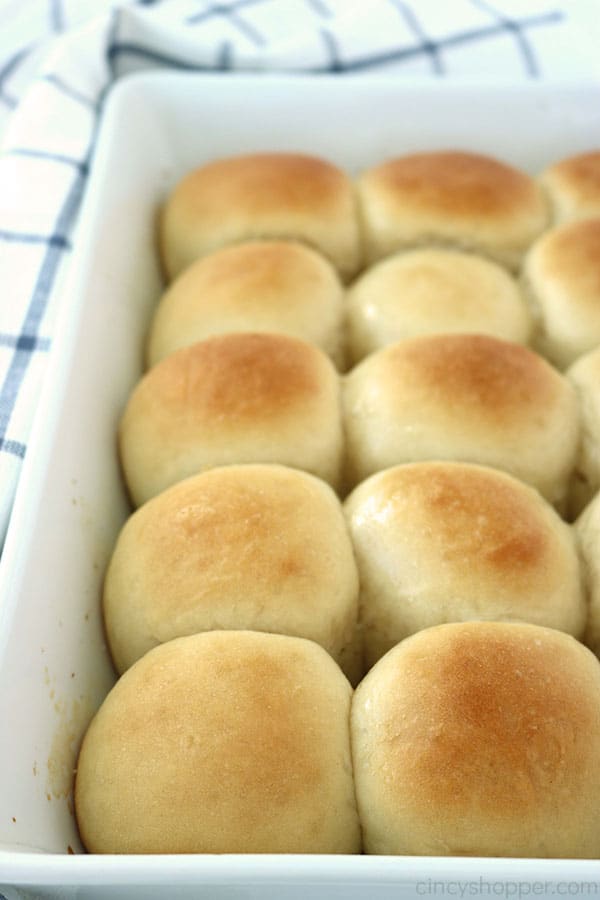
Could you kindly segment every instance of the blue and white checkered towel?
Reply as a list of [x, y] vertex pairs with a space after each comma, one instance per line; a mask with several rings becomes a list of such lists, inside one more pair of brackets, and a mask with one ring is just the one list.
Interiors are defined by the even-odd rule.
[[134, 71], [160, 67], [206, 71], [257, 70], [352, 73], [392, 73], [402, 78], [421, 76], [516, 80], [534, 78], [573, 79], [599, 74], [597, 0], [331, 0], [173, 0], [117, 4], [99, 0], [0, 0], [0, 131], [4, 131], [4, 152], [0, 159], [0, 439], [0, 546], [4, 535], [51, 342], [64, 273], [76, 242], [76, 224], [104, 99], [113, 82]]

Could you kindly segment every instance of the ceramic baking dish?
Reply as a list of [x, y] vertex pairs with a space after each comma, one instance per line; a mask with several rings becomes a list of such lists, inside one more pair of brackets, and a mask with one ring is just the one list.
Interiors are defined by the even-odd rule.
[[89, 720], [114, 680], [103, 634], [99, 602], [103, 574], [116, 535], [128, 512], [116, 457], [115, 430], [124, 401], [141, 371], [141, 348], [150, 313], [162, 289], [154, 242], [155, 214], [165, 193], [185, 171], [214, 157], [258, 150], [298, 150], [325, 156], [351, 172], [399, 153], [430, 148], [462, 148], [491, 153], [533, 172], [561, 156], [600, 145], [600, 85], [474, 85], [375, 78], [144, 74], [127, 78], [113, 90], [106, 105], [45, 390], [23, 471], [0, 572], [0, 893], [13, 896], [109, 897], [330, 898], [496, 895], [600, 893], [600, 862], [415, 858], [247, 856], [96, 857], [82, 853], [72, 811], [72, 774], [79, 742]]

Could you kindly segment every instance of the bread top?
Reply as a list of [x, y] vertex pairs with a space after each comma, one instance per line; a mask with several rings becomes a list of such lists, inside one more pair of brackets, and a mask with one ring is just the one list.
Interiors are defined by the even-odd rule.
[[588, 616], [583, 641], [596, 655], [600, 657], [600, 555], [599, 551], [600, 543], [600, 492], [596, 492], [591, 500], [576, 519], [574, 527], [577, 535], [583, 566], [585, 567], [589, 598]]
[[491, 157], [459, 151], [438, 151], [412, 154], [389, 160], [369, 170], [362, 176], [363, 184], [378, 192], [382, 203], [390, 210], [404, 213], [407, 203], [415, 210], [434, 210], [441, 215], [466, 216], [484, 220], [510, 218], [518, 211], [539, 201], [535, 185], [527, 175]]
[[573, 386], [540, 356], [525, 347], [485, 335], [435, 335], [401, 341], [372, 354], [356, 366], [343, 380], [343, 404], [347, 451], [347, 480], [351, 487], [373, 473], [397, 464], [422, 460], [445, 459], [477, 463], [504, 470], [533, 485], [553, 504], [564, 506], [569, 480], [575, 464], [580, 425], [579, 407]]
[[558, 366], [563, 368], [569, 365], [578, 357], [600, 343], [600, 217], [568, 222], [547, 232], [533, 245], [526, 258], [524, 270], [527, 287], [533, 302], [539, 309], [542, 326], [539, 344], [541, 351]]
[[[488, 435], [518, 429], [524, 435], [543, 430], [545, 422], [571, 397], [570, 387], [562, 376], [537, 354], [522, 346], [485, 335], [469, 334], [427, 336], [401, 341], [368, 357], [347, 375], [347, 382], [377, 386], [377, 403], [386, 416], [401, 415], [413, 407], [421, 415], [434, 414], [439, 425], [446, 423], [455, 430], [459, 421], [462, 428]], [[367, 386], [366, 407], [371, 402]]]
[[275, 237], [300, 239], [320, 248], [346, 276], [358, 263], [358, 228], [352, 184], [348, 176], [338, 167], [323, 159], [299, 153], [255, 153], [214, 160], [192, 171], [179, 182], [167, 200], [162, 214], [160, 228], [164, 262], [169, 276], [173, 277], [194, 259], [223, 245], [253, 238]]
[[476, 255], [442, 248], [427, 248], [408, 251], [388, 258], [368, 269], [350, 288], [347, 297], [350, 334], [355, 360], [380, 347], [402, 339], [433, 333], [485, 333], [527, 344], [531, 330], [531, 317], [516, 281], [500, 266]]
[[600, 215], [600, 151], [594, 150], [565, 158], [547, 167], [540, 176], [540, 181], [551, 200], [555, 222], [561, 222], [589, 215]]
[[203, 421], [208, 430], [212, 424], [219, 429], [226, 423], [230, 429], [301, 415], [305, 405], [323, 394], [324, 388], [335, 385], [337, 376], [330, 360], [316, 347], [299, 339], [276, 333], [232, 333], [213, 337], [176, 351], [165, 358], [144, 376], [133, 391], [124, 416], [124, 426], [140, 404], [147, 405], [168, 436], [176, 416], [181, 413], [198, 423]]
[[352, 714], [368, 756], [368, 773], [385, 779], [385, 801], [386, 807], [400, 811], [404, 822], [419, 828], [426, 822], [433, 833], [453, 820], [470, 833], [471, 847], [451, 847], [450, 853], [474, 853], [479, 844], [478, 824], [500, 835], [511, 823], [519, 833], [523, 821], [530, 823], [531, 833], [551, 815], [555, 826], [576, 825], [590, 790], [596, 790], [600, 757], [600, 665], [592, 653], [571, 637], [554, 630], [526, 624], [472, 622], [443, 625], [424, 630], [400, 643], [376, 664], [356, 691]]
[[[364, 172], [358, 182], [362, 213], [369, 229], [397, 227], [401, 243], [439, 239], [490, 250], [494, 247], [511, 251], [521, 251], [541, 232], [547, 221], [546, 203], [541, 189], [527, 174], [493, 158], [479, 154], [448, 150], [412, 154], [389, 160]], [[371, 246], [370, 257], [383, 255]]]
[[213, 337], [172, 353], [147, 372], [133, 390], [119, 424], [119, 450], [125, 478], [134, 504], [139, 505], [179, 480], [211, 468], [234, 463], [279, 463], [312, 472], [338, 488], [343, 447], [339, 377], [331, 361], [316, 345], [279, 333], [233, 333]]
[[527, 268], [530, 276], [535, 275], [539, 281], [540, 290], [546, 290], [554, 296], [559, 286], [564, 291], [569, 291], [570, 301], [577, 311], [584, 314], [589, 310], [597, 311], [600, 307], [600, 269], [598, 262], [600, 251], [600, 217], [567, 223], [552, 229], [539, 238], [531, 249]]
[[409, 598], [414, 605], [431, 602], [432, 590], [440, 601], [440, 616], [447, 607], [455, 610], [448, 615], [490, 618], [490, 613], [504, 603], [503, 617], [526, 618], [536, 612], [560, 615], [565, 604], [572, 604], [572, 620], [581, 634], [584, 615], [578, 559], [571, 530], [537, 491], [503, 472], [474, 464], [434, 461], [396, 466], [372, 476], [360, 484], [345, 501], [345, 509], [360, 557], [369, 554], [369, 569], [386, 583], [389, 576], [404, 599]]
[[352, 688], [328, 654], [313, 642], [291, 637], [246, 631], [216, 631], [173, 640], [149, 652], [122, 676], [103, 703], [82, 743], [74, 797], [82, 840], [90, 852], [357, 852], [359, 840], [349, 767], [348, 715]]
[[597, 388], [600, 384], [600, 346], [579, 358], [567, 371], [567, 377], [574, 386], [579, 398], [581, 413], [582, 434], [579, 451], [578, 470], [588, 484], [589, 490], [586, 500], [591, 499], [591, 495], [600, 489], [600, 392]]
[[327, 352], [338, 352], [343, 293], [337, 273], [326, 258], [296, 241], [247, 241], [221, 249], [193, 263], [171, 284], [157, 307], [149, 335], [147, 353], [148, 364], [153, 365], [170, 352], [213, 335], [235, 331], [281, 331], [319, 344]]
[[335, 211], [339, 203], [346, 201], [347, 189], [346, 176], [333, 164], [314, 156], [292, 153], [258, 153], [215, 160], [191, 172], [181, 180], [172, 196], [185, 203], [191, 216], [200, 215], [217, 221], [224, 208], [230, 210], [237, 204], [247, 214], [257, 216], [282, 208], [294, 213], [329, 216]]
[[584, 416], [587, 412], [588, 426], [592, 418], [597, 420], [598, 427], [600, 428], [600, 393], [597, 388], [600, 383], [600, 346], [579, 358], [567, 371], [566, 376], [576, 387], [580, 395]]
[[131, 516], [120, 533], [107, 573], [104, 591], [104, 608], [108, 637], [117, 669], [121, 672], [152, 646], [181, 635], [217, 628], [243, 628], [297, 635], [315, 640], [338, 658], [353, 636], [357, 615], [358, 578], [352, 548], [339, 501], [329, 485], [306, 473], [276, 465], [231, 465], [202, 473], [178, 483], [147, 502]]

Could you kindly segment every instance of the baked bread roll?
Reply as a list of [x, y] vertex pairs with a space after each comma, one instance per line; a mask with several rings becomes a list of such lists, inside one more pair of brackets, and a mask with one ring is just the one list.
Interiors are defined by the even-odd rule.
[[[322, 645], [341, 665], [349, 662], [348, 655], [354, 644], [357, 618], [358, 578], [350, 540], [339, 500], [328, 485], [307, 473], [274, 465], [233, 465], [211, 470], [184, 480], [148, 501], [129, 518], [120, 534], [108, 568], [104, 586], [104, 616], [109, 645], [117, 671], [123, 672], [152, 647], [174, 638], [212, 629], [245, 629], [286, 634], [311, 639]], [[348, 670], [348, 676], [357, 681], [361, 672]]]
[[176, 186], [165, 203], [160, 222], [160, 244], [165, 271], [171, 280], [196, 259], [223, 246], [253, 239], [295, 239], [311, 245], [329, 259], [344, 279], [351, 277], [360, 266], [359, 231], [352, 182], [346, 174], [330, 162], [316, 157], [291, 153], [256, 153], [211, 161], [186, 175]]
[[150, 367], [175, 350], [217, 334], [247, 331], [281, 332], [315, 343], [341, 367], [343, 360], [342, 339], [343, 290], [337, 274], [325, 258], [301, 244], [288, 241], [253, 241], [225, 248], [193, 263], [172, 283], [157, 307], [148, 338], [147, 360]]
[[540, 325], [533, 345], [558, 368], [566, 368], [580, 356], [600, 344], [600, 217], [568, 223], [546, 232], [533, 246], [527, 256], [524, 267], [524, 281], [528, 295], [538, 314]]
[[526, 249], [548, 224], [548, 209], [542, 190], [527, 174], [493, 158], [466, 152], [444, 151], [419, 153], [395, 158], [367, 170], [358, 180], [358, 196], [365, 241], [366, 261], [370, 263], [396, 251], [426, 244], [441, 244], [479, 252], [516, 271]]
[[555, 222], [562, 222], [592, 216], [600, 216], [600, 151], [596, 150], [568, 157], [548, 166], [540, 176], [540, 182], [549, 197]]
[[567, 371], [567, 377], [574, 387], [577, 393], [580, 407], [581, 435], [576, 463], [571, 486], [569, 510], [571, 517], [577, 516], [600, 488], [600, 347], [579, 358]]
[[588, 613], [584, 641], [596, 655], [600, 657], [600, 494], [599, 492], [583, 511], [576, 521], [574, 527], [581, 555], [582, 563], [585, 575], [588, 594]]
[[402, 339], [437, 333], [484, 333], [520, 343], [528, 343], [531, 331], [531, 316], [517, 284], [503, 268], [481, 257], [457, 251], [438, 248], [427, 248], [404, 252], [384, 260], [366, 271], [352, 286], [347, 295], [348, 343], [351, 362], [356, 363], [369, 353]]
[[144, 375], [131, 394], [120, 423], [119, 442], [124, 475], [134, 504], [138, 505], [183, 478], [220, 465], [257, 462], [278, 463], [309, 471], [338, 487], [343, 449], [338, 376], [332, 363], [319, 348], [295, 338], [278, 334], [236, 333], [214, 337], [172, 353]]
[[446, 462], [426, 462], [398, 466], [373, 475], [357, 487], [344, 504], [359, 569], [361, 618], [367, 667], [371, 666], [400, 640], [422, 629], [447, 622], [472, 620], [516, 620], [552, 627], [580, 637], [585, 626], [586, 606], [577, 551], [572, 530], [534, 489], [500, 471], [469, 464]]
[[247, 631], [196, 634], [166, 643], [149, 652], [122, 676], [103, 703], [85, 735], [79, 757], [75, 787], [75, 807], [82, 840], [89, 852], [99, 853], [357, 853], [361, 846], [354, 796], [348, 726], [352, 689], [338, 667], [322, 647], [303, 639]]
[[345, 377], [343, 390], [349, 482], [352, 486], [375, 472], [403, 462], [440, 459], [473, 462], [501, 469], [534, 486], [553, 504], [564, 504], [577, 451], [579, 414], [575, 393], [570, 383], [537, 354], [522, 346], [484, 335], [438, 335], [402, 341], [368, 356]]
[[527, 624], [472, 622], [442, 625], [422, 631], [397, 645], [369, 672], [355, 693], [352, 708], [352, 739], [356, 790], [366, 852], [373, 854], [565, 858], [598, 858], [600, 854], [600, 666], [595, 656], [574, 638], [555, 630]]

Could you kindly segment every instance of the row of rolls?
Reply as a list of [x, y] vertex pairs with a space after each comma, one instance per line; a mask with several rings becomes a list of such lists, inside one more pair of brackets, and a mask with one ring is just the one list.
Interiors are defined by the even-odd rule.
[[150, 325], [146, 350], [147, 369], [125, 405], [119, 428], [121, 469], [134, 509], [118, 537], [104, 580], [103, 609], [107, 640], [119, 678], [83, 738], [75, 780], [75, 808], [83, 845], [92, 853], [346, 853], [600, 857], [600, 642], [600, 466], [600, 152], [554, 163], [536, 180], [497, 160], [469, 153], [441, 152], [405, 156], [368, 170], [355, 182], [328, 161], [291, 154], [261, 154], [214, 161], [181, 180], [160, 215], [160, 249], [168, 284]]

